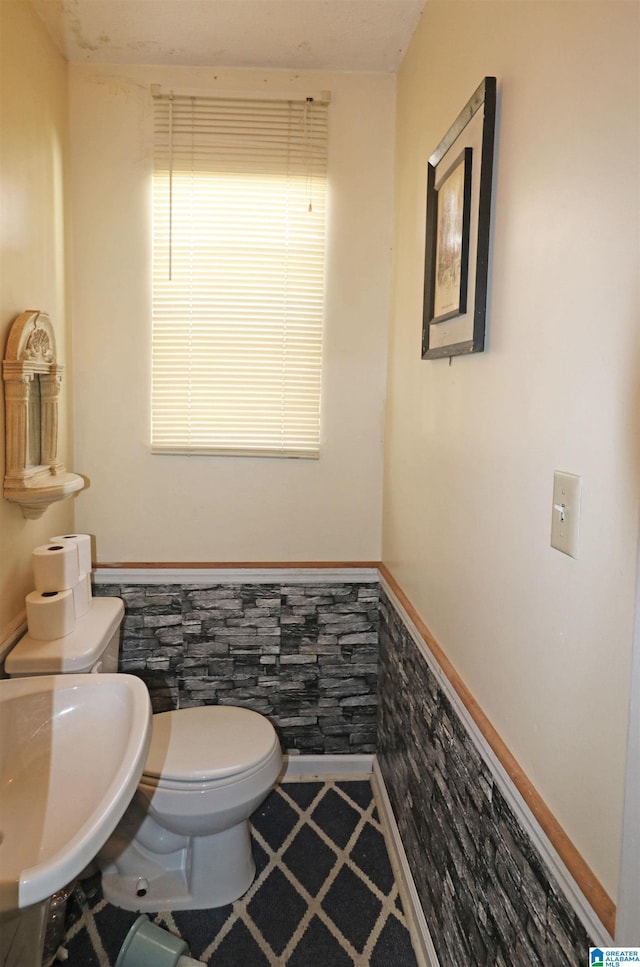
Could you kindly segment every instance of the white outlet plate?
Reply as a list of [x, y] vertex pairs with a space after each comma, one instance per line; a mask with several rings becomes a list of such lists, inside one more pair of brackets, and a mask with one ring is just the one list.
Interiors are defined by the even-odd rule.
[[551, 546], [573, 558], [577, 558], [580, 515], [581, 491], [581, 477], [573, 474], [555, 471], [554, 479], [552, 509]]

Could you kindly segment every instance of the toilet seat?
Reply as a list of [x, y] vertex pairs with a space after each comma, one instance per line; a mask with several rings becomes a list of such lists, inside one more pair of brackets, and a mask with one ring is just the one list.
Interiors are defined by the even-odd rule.
[[253, 773], [272, 757], [279, 745], [274, 728], [265, 717], [249, 709], [226, 706], [203, 706], [155, 714], [153, 718], [152, 738], [141, 782], [145, 784], [176, 788], [218, 782], [225, 784], [231, 779]]

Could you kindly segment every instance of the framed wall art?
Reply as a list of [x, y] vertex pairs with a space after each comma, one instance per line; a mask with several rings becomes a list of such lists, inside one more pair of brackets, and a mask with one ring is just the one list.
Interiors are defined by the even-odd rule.
[[431, 156], [428, 163], [422, 353], [423, 360], [484, 351], [488, 271], [496, 96], [496, 78], [486, 77]]

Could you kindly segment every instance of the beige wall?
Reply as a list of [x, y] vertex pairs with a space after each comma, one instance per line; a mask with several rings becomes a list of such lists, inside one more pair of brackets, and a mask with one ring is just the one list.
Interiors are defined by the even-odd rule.
[[[67, 68], [29, 4], [21, 0], [1, 0], [0, 7], [0, 213], [2, 228], [0, 240], [0, 341], [3, 353], [12, 320], [27, 308], [47, 311], [55, 327], [59, 360], [66, 366], [60, 415], [60, 459], [72, 470], [71, 438], [68, 416], [70, 409], [69, 338], [65, 278], [65, 203], [64, 174], [67, 152]], [[24, 609], [24, 595], [33, 588], [30, 551], [53, 535], [73, 526], [73, 499], [48, 509], [39, 521], [25, 521], [19, 506], [0, 499], [0, 642]], [[4, 478], [4, 395], [0, 393], [0, 419], [3, 433], [0, 449], [0, 475]]]
[[[638, 514], [638, 229], [640, 8], [637, 3], [429, 2], [399, 74], [393, 300], [385, 476], [383, 558], [535, 786], [610, 894], [616, 896], [619, 855]], [[487, 352], [479, 356], [429, 362], [420, 360], [426, 161], [484, 75], [498, 77], [499, 101]], [[580, 474], [583, 488], [579, 559], [573, 560], [549, 547], [553, 470]]]
[[[382, 555], [539, 791], [612, 896], [616, 895], [638, 512], [638, 225], [639, 9], [636, 3], [429, 2], [399, 77], [395, 250]], [[91, 489], [30, 523], [9, 503], [0, 500], [0, 633], [15, 618], [31, 585], [29, 551], [53, 533], [73, 526], [96, 534], [100, 560], [277, 560], [368, 559], [380, 556], [382, 431], [393, 168], [394, 78], [382, 76], [225, 72], [105, 67], [70, 67], [74, 246], [73, 287], [77, 454], [73, 460], [64, 408], [61, 456], [68, 466], [91, 477]], [[203, 89], [332, 89], [332, 223], [328, 282], [323, 456], [319, 462], [151, 456], [148, 446], [149, 268], [149, 91], [150, 82]], [[2, 0], [2, 234], [0, 315], [3, 343], [13, 317], [25, 308], [47, 308], [55, 322], [62, 361], [71, 364], [65, 292], [64, 193], [66, 67], [25, 2]], [[488, 344], [486, 354], [452, 362], [419, 360], [426, 159], [485, 73], [500, 80]], [[584, 481], [580, 557], [575, 562], [548, 547], [553, 469], [579, 473]]]
[[[95, 533], [100, 561], [256, 561], [378, 559], [380, 554], [384, 396], [391, 253], [395, 77], [380, 75], [321, 74], [71, 65], [72, 166], [74, 246], [73, 284], [77, 406], [75, 421], [79, 465], [92, 481], [78, 508], [76, 527]], [[303, 92], [330, 89], [330, 214], [321, 456], [320, 461], [154, 455], [149, 452], [150, 260], [150, 83], [186, 90]]]

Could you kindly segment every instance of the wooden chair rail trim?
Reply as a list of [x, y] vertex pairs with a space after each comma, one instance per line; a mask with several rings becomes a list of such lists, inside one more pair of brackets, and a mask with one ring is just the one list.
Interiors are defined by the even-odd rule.
[[615, 935], [616, 907], [588, 865], [552, 813], [493, 726], [416, 610], [387, 567], [382, 563], [378, 571], [391, 588], [408, 615], [490, 747], [511, 779], [539, 824], [598, 917], [611, 936]]

